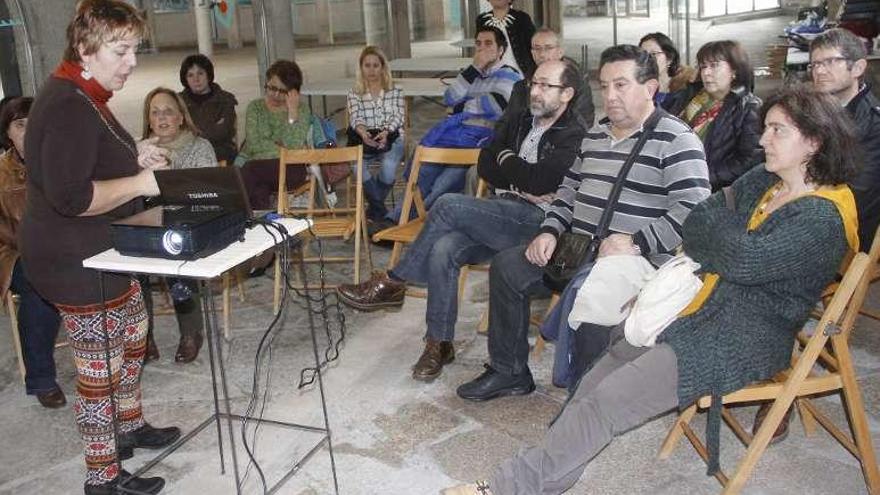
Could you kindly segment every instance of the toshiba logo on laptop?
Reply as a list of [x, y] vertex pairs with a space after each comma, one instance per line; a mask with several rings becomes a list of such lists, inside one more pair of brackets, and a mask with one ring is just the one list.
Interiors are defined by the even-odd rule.
[[188, 193], [186, 194], [189, 199], [214, 199], [219, 198], [218, 193], [214, 192], [196, 192], [192, 193]]

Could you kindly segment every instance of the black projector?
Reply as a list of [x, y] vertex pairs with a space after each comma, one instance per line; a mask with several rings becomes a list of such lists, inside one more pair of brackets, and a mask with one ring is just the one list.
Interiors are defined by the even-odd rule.
[[192, 260], [208, 256], [243, 238], [248, 218], [246, 212], [238, 209], [228, 209], [218, 205], [165, 205], [154, 207], [111, 224], [111, 237], [113, 245], [121, 254], [131, 256], [186, 260]]

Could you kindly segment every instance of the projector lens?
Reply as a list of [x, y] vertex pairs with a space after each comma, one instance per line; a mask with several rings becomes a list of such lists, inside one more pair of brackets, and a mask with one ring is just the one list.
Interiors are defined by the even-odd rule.
[[183, 236], [179, 232], [172, 230], [167, 230], [163, 236], [163, 247], [167, 253], [174, 255], [180, 254], [183, 250]]

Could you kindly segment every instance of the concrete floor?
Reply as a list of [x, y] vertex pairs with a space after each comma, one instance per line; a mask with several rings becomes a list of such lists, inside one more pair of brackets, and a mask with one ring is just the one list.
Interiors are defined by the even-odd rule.
[[[539, 387], [531, 396], [500, 399], [477, 405], [457, 398], [454, 388], [480, 373], [487, 358], [486, 338], [473, 331], [486, 305], [488, 286], [484, 272], [470, 276], [456, 335], [457, 358], [432, 385], [413, 381], [408, 372], [422, 349], [424, 299], [408, 298], [402, 311], [367, 314], [336, 308], [330, 295], [330, 336], [339, 339], [338, 316], [344, 315], [345, 333], [339, 356], [324, 373], [340, 494], [430, 494], [457, 482], [487, 477], [497, 464], [523, 447], [538, 443], [566, 394], [549, 383], [553, 346], [530, 364]], [[0, 318], [0, 416], [6, 418], [0, 427], [0, 494], [80, 494], [84, 471], [79, 437], [69, 408], [50, 412], [26, 395], [17, 375], [7, 318]], [[715, 480], [705, 476], [705, 466], [688, 446], [681, 446], [669, 461], [656, 460], [656, 453], [674, 415], [666, 415], [620, 437], [591, 462], [581, 480], [569, 494], [710, 494], [719, 491]], [[854, 494], [866, 492], [857, 462], [824, 432], [808, 438], [795, 426], [787, 440], [766, 452], [744, 494]], [[304, 300], [291, 295], [283, 318], [260, 369], [259, 397], [267, 392], [263, 417], [319, 425], [322, 418], [316, 387], [297, 388], [301, 369], [313, 361]], [[163, 358], [147, 366], [143, 376], [145, 417], [154, 424], [194, 428], [212, 411], [210, 372], [206, 350], [193, 364], [179, 365], [172, 360], [178, 337], [173, 316], [156, 316], [156, 336]], [[232, 338], [224, 346], [233, 410], [244, 412], [251, 396], [256, 348], [271, 318], [271, 280], [260, 278], [246, 281], [246, 302], [233, 301]], [[219, 474], [216, 431], [211, 427], [151, 471], [168, 479], [168, 494], [234, 494], [233, 476]], [[133, 135], [140, 133], [140, 108], [142, 96], [157, 84], [178, 88], [177, 67], [182, 51], [141, 57], [141, 67], [110, 105]], [[880, 442], [880, 327], [874, 320], [860, 319], [853, 341], [854, 356], [875, 442]], [[256, 434], [249, 428], [247, 438], [256, 438], [256, 457], [270, 485], [315, 443], [315, 436], [263, 425]], [[256, 64], [252, 47], [238, 52], [217, 52], [217, 81], [239, 96], [239, 112], [257, 93]], [[297, 54], [308, 78], [340, 77], [350, 73], [356, 55], [358, 47], [302, 50]], [[328, 450], [320, 449], [278, 493], [302, 495], [333, 493]], [[72, 400], [75, 376], [68, 348], [57, 351], [58, 381]], [[413, 108], [415, 136], [443, 114], [439, 106], [418, 102]], [[726, 429], [722, 435], [722, 465], [731, 470], [743, 449]], [[448, 44], [416, 44], [419, 56], [448, 56]], [[251, 467], [242, 492], [249, 494], [263, 493], [258, 473]], [[824, 398], [819, 404], [834, 418], [843, 419], [838, 401]], [[327, 266], [329, 283], [350, 277], [348, 268]], [[141, 452], [125, 466], [132, 470], [150, 460], [151, 453]], [[378, 268], [385, 265], [389, 251], [374, 247], [373, 260]], [[322, 354], [328, 343], [323, 322], [317, 321]], [[735, 413], [748, 425], [755, 408], [743, 408]], [[346, 248], [338, 243], [326, 243], [328, 254]], [[877, 307], [877, 289], [870, 294], [869, 305]], [[704, 418], [696, 419], [697, 432], [703, 430]], [[238, 456], [244, 469], [245, 452], [239, 448]], [[317, 284], [318, 273], [312, 268], [310, 280]], [[240, 424], [233, 427], [240, 440]]]

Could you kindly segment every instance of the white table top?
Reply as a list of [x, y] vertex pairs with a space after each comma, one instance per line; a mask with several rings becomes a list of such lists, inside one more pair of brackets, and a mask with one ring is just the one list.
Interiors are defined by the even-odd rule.
[[787, 52], [785, 64], [788, 65], [801, 65], [809, 63], [809, 59], [810, 53], [807, 51], [801, 50], [795, 47], [789, 47]]
[[[393, 80], [397, 86], [402, 88], [404, 96], [442, 97], [447, 86], [440, 78], [398, 78]], [[354, 85], [354, 79], [339, 78], [325, 81], [311, 81], [304, 84], [301, 90], [301, 94], [307, 96], [346, 96]]]
[[[156, 258], [125, 256], [114, 249], [110, 249], [84, 260], [84, 267], [103, 271], [178, 276], [209, 279], [218, 277], [227, 271], [273, 247], [280, 239], [277, 233], [275, 239], [261, 226], [255, 226], [245, 232], [244, 242], [235, 242], [222, 250], [209, 256], [191, 261]], [[291, 237], [308, 229], [308, 220], [284, 218], [275, 221], [285, 227]]]
[[447, 58], [402, 58], [391, 60], [388, 65], [392, 71], [421, 72], [435, 73], [444, 72], [457, 72], [462, 69], [468, 67], [472, 62], [472, 58], [456, 57], [451, 57]]

